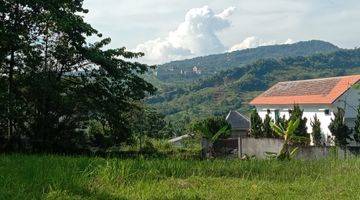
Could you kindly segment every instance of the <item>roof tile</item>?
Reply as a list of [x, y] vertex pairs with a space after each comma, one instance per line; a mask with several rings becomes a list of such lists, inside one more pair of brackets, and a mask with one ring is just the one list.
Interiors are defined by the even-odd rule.
[[302, 104], [331, 104], [354, 84], [360, 81], [360, 75], [354, 75], [350, 76], [334, 77], [326, 78], [305, 80], [295, 81], [279, 82], [269, 89], [254, 99], [249, 103], [252, 105], [279, 105]]

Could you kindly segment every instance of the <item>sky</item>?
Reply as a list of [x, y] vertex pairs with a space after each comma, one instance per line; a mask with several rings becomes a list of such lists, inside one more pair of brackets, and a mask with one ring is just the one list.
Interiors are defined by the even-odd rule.
[[102, 0], [85, 0], [84, 7], [90, 10], [85, 19], [106, 37], [111, 37], [112, 41], [111, 47], [116, 48], [125, 46], [128, 50], [146, 53], [140, 61], [150, 64], [158, 64], [176, 60], [232, 51], [274, 44], [288, 44], [296, 42], [315, 39], [327, 41], [343, 48], [349, 48], [360, 47], [360, 0], [210, 0]]

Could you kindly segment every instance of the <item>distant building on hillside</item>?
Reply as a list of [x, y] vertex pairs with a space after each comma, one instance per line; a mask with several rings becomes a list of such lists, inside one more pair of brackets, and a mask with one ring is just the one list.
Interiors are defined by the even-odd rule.
[[353, 86], [359, 83], [360, 79], [360, 75], [353, 75], [351, 76], [347, 76], [326, 78], [306, 80], [279, 82], [250, 102], [251, 105], [255, 106], [261, 118], [264, 119], [268, 109], [270, 112], [270, 116], [275, 120], [284, 116], [288, 118], [294, 104], [298, 104], [304, 111], [303, 116], [307, 118], [307, 129], [309, 133], [313, 130], [310, 124], [316, 114], [320, 120], [325, 144], [333, 144], [333, 137], [328, 127], [334, 117], [334, 112], [336, 113], [338, 107], [345, 109], [345, 122], [350, 128], [354, 128], [355, 121], [357, 114], [357, 109], [360, 99], [360, 91]]
[[194, 73], [199, 75], [203, 72], [200, 71], [202, 70], [196, 66], [194, 66], [192, 70], [193, 72]]

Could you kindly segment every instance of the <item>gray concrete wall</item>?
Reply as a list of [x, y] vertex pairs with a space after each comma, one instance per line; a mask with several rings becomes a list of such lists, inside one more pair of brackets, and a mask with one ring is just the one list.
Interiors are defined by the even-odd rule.
[[[242, 151], [243, 155], [245, 154], [249, 156], [254, 156], [259, 159], [263, 159], [267, 158], [267, 152], [276, 153], [280, 151], [283, 144], [283, 140], [279, 139], [269, 138], [242, 138]], [[299, 148], [295, 157], [297, 159], [318, 159], [325, 158], [331, 156], [335, 156], [341, 158], [352, 155], [349, 150], [346, 152], [340, 149], [336, 149], [333, 147], [323, 147], [307, 146], [305, 147], [299, 147]], [[238, 151], [237, 143], [237, 139], [228, 139], [223, 141], [218, 147], [218, 149], [226, 149], [226, 151], [222, 151], [221, 153], [223, 156], [225, 152], [230, 152], [236, 156]], [[220, 146], [223, 148], [219, 148]]]
[[279, 152], [283, 144], [283, 141], [279, 139], [265, 138], [258, 138], [260, 139], [254, 138], [242, 138], [242, 153], [251, 156], [255, 155], [255, 157], [260, 158], [266, 158], [266, 152], [271, 152], [275, 153]]

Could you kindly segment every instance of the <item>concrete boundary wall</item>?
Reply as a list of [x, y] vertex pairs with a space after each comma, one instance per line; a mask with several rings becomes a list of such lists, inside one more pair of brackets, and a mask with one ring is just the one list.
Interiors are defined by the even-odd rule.
[[[254, 156], [259, 159], [263, 159], [267, 158], [267, 152], [278, 153], [281, 149], [283, 144], [283, 140], [279, 139], [271, 138], [243, 138], [240, 140], [237, 138], [232, 138], [230, 139], [221, 140], [214, 145], [215, 151], [218, 156], [230, 156], [239, 157], [239, 145], [241, 145], [242, 151], [242, 155]], [[341, 158], [352, 155], [349, 151], [345, 151], [338, 148], [326, 146], [326, 147], [305, 146], [303, 147], [299, 147], [298, 151], [295, 157], [297, 159], [319, 159], [328, 157], [333, 156]]]

